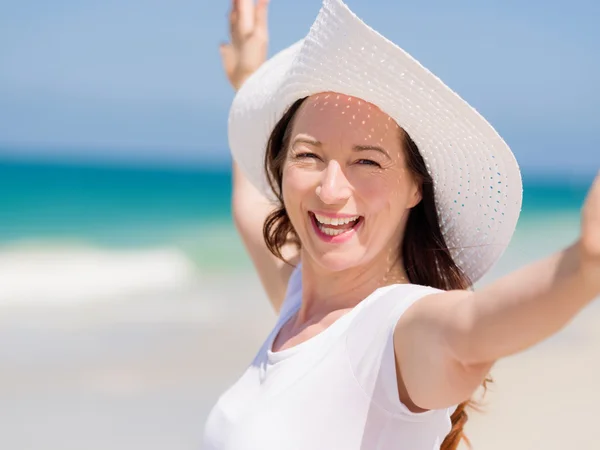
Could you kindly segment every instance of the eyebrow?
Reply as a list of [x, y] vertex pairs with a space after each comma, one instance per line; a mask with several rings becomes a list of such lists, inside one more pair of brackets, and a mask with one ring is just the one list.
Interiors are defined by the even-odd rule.
[[322, 147], [322, 143], [320, 141], [304, 136], [300, 136], [296, 138], [295, 138], [293, 142], [292, 143], [292, 147], [299, 143], [303, 143], [311, 145], [318, 147]]
[[391, 159], [391, 158], [388, 153], [384, 148], [374, 145], [355, 145], [352, 150], [359, 151], [367, 151], [371, 150], [376, 151], [381, 153], [389, 159]]
[[[366, 151], [376, 151], [384, 155], [389, 159], [391, 158], [387, 151], [383, 148], [379, 146], [373, 145], [354, 145], [352, 150], [357, 152]], [[321, 142], [315, 139], [304, 136], [299, 136], [292, 142], [292, 147], [299, 143], [303, 143], [317, 147], [322, 147], [323, 145]]]

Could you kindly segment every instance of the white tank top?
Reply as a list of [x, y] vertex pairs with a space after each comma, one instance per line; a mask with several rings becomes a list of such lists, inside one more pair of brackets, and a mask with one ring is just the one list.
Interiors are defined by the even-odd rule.
[[450, 417], [456, 407], [413, 414], [399, 399], [393, 345], [394, 326], [405, 310], [418, 299], [438, 290], [418, 285], [392, 285], [377, 290], [319, 334], [295, 346], [275, 353], [271, 351], [273, 341], [280, 329], [300, 307], [302, 292], [301, 273], [298, 267], [292, 274], [277, 323], [254, 359], [240, 379], [220, 397], [207, 420], [202, 449], [210, 450], [437, 450], [451, 429]]

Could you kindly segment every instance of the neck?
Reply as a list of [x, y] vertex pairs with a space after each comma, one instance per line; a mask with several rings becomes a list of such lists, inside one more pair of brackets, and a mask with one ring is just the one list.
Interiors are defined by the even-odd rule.
[[302, 257], [302, 283], [303, 287], [302, 304], [297, 317], [298, 322], [306, 322], [315, 317], [323, 317], [332, 312], [350, 309], [354, 307], [377, 289], [388, 285], [410, 283], [407, 276], [402, 263], [398, 261], [391, 262], [387, 257], [380, 261], [372, 261], [367, 264], [338, 271], [327, 271], [303, 252]]

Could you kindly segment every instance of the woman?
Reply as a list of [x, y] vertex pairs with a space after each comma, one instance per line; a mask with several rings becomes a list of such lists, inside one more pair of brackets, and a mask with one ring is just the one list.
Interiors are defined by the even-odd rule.
[[234, 88], [239, 89], [228, 119], [230, 144], [235, 159], [233, 205], [234, 219], [267, 293], [280, 319], [242, 378], [221, 397], [206, 422], [205, 449], [372, 449], [449, 450], [458, 447], [466, 417], [464, 408], [473, 392], [484, 382], [495, 360], [524, 350], [559, 330], [600, 293], [600, 178], [594, 184], [583, 207], [581, 236], [574, 244], [560, 252], [517, 271], [474, 293], [471, 287], [501, 255], [514, 231], [521, 206], [521, 177], [511, 151], [484, 118], [401, 49], [365, 25], [339, 0], [326, 0], [307, 37], [266, 62], [267, 0], [236, 0], [231, 11], [231, 43], [221, 48], [225, 69]]

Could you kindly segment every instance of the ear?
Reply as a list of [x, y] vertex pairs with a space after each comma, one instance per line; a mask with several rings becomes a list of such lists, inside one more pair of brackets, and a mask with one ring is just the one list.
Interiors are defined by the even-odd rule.
[[414, 181], [411, 186], [411, 190], [412, 190], [409, 200], [408, 208], [411, 209], [420, 203], [422, 199], [422, 184], [415, 181]]

